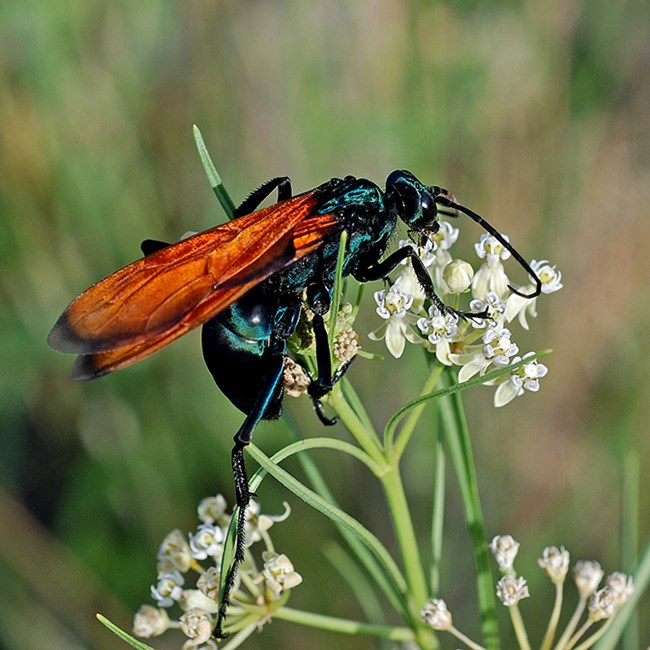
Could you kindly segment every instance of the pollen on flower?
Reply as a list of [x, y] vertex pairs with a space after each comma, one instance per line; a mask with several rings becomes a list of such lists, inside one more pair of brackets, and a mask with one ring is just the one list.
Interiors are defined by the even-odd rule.
[[[418, 338], [413, 329], [414, 322], [417, 320], [417, 316], [408, 312], [414, 302], [415, 296], [406, 292], [399, 280], [387, 291], [383, 290], [375, 292], [374, 297], [377, 304], [376, 313], [386, 322], [368, 336], [373, 340], [380, 340], [385, 339], [387, 348], [395, 358], [399, 358], [404, 350], [406, 340], [417, 342]], [[406, 267], [405, 272], [408, 270], [412, 271], [411, 267]]]
[[474, 298], [470, 303], [470, 310], [477, 313], [482, 312], [486, 314], [485, 318], [471, 320], [472, 324], [476, 329], [502, 327], [506, 311], [506, 305], [501, 300], [495, 291], [488, 291], [482, 299]]
[[[475, 247], [477, 255], [485, 261], [481, 266], [472, 279], [472, 287], [473, 295], [478, 299], [484, 299], [488, 292], [493, 291], [500, 297], [505, 296], [508, 291], [509, 281], [501, 261], [510, 258], [510, 252], [492, 235], [484, 233]], [[507, 236], [503, 235], [504, 239], [508, 240]]]
[[511, 573], [504, 576], [498, 581], [496, 589], [497, 596], [506, 607], [511, 607], [517, 604], [522, 599], [529, 597], [529, 592], [528, 587], [524, 578], [520, 576], [518, 577]]
[[443, 315], [436, 306], [432, 305], [429, 309], [428, 314], [428, 318], [422, 317], [417, 320], [417, 325], [421, 332], [426, 336], [431, 348], [435, 353], [438, 360], [445, 365], [451, 365], [452, 361], [448, 358], [451, 350], [451, 343], [458, 331], [458, 315], [447, 313]]

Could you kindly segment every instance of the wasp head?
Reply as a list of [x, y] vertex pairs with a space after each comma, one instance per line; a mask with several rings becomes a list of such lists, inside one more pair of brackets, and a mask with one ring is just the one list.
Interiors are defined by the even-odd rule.
[[403, 170], [397, 170], [390, 174], [386, 182], [386, 202], [389, 210], [394, 210], [411, 231], [434, 233], [439, 229], [437, 214], [436, 194], [441, 192], [440, 188], [427, 186], [422, 183], [410, 172]]

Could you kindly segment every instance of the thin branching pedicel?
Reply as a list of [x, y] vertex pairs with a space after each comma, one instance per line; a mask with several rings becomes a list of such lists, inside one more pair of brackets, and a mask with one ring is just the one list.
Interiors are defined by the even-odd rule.
[[[539, 646], [540, 650], [570, 650], [574, 648], [585, 650], [593, 645], [600, 638], [624, 603], [630, 598], [635, 588], [632, 577], [620, 572], [613, 573], [606, 579], [605, 586], [597, 589], [604, 574], [598, 562], [580, 561], [575, 564], [573, 571], [575, 583], [579, 594], [579, 603], [557, 642], [553, 644], [557, 633], [562, 605], [564, 583], [569, 572], [570, 554], [564, 547], [549, 546], [545, 548], [538, 564], [546, 573], [555, 587], [555, 602], [543, 640]], [[502, 575], [495, 588], [498, 598], [509, 611], [520, 650], [527, 650], [531, 648], [524, 621], [518, 607], [521, 601], [531, 596], [525, 578], [517, 574], [514, 564], [520, 545], [509, 535], [495, 536], [489, 546]], [[449, 632], [470, 648], [477, 649], [482, 647], [459, 632], [452, 624], [452, 615], [442, 599], [432, 599], [426, 603], [422, 611], [422, 620], [434, 630]], [[600, 623], [591, 635], [587, 634], [593, 626]], [[577, 628], [582, 618], [582, 625]]]

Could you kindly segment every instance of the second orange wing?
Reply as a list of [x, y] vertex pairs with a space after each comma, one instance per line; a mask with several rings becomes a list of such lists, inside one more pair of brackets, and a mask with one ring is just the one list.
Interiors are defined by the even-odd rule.
[[337, 221], [335, 215], [313, 215], [317, 202], [314, 192], [310, 192], [258, 211], [196, 235], [129, 264], [91, 287], [72, 302], [52, 329], [47, 342], [56, 350], [88, 356], [78, 360], [73, 371], [73, 378], [82, 379], [97, 377], [140, 360], [216, 315], [258, 283], [318, 248], [326, 235], [336, 230]]

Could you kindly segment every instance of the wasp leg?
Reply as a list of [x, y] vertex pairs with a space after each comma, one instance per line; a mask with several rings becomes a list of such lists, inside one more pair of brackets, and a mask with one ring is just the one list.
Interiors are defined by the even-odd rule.
[[[234, 558], [226, 579], [224, 591], [221, 597], [216, 627], [214, 633], [215, 638], [224, 638], [223, 626], [238, 568], [244, 558], [246, 513], [251, 498], [244, 458], [244, 449], [251, 441], [255, 429], [264, 415], [268, 406], [272, 399], [281, 380], [284, 354], [283, 349], [278, 349], [278, 363], [269, 374], [267, 383], [234, 438], [235, 443], [232, 452], [232, 468], [234, 477], [236, 500], [238, 508], [238, 514]], [[276, 345], [286, 347], [284, 341], [275, 341]]]
[[487, 312], [466, 312], [455, 309], [445, 304], [440, 297], [436, 294], [432, 279], [424, 263], [411, 246], [404, 246], [390, 255], [383, 261], [356, 273], [355, 279], [362, 282], [384, 279], [404, 260], [410, 258], [417, 279], [427, 297], [431, 299], [440, 312], [453, 314], [462, 318], [487, 318]]
[[292, 189], [290, 177], [284, 176], [274, 178], [267, 181], [254, 191], [235, 209], [234, 214], [235, 218], [247, 215], [255, 211], [266, 198], [277, 188], [277, 201], [280, 202], [292, 197]]

